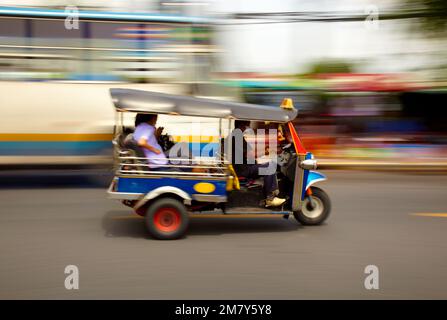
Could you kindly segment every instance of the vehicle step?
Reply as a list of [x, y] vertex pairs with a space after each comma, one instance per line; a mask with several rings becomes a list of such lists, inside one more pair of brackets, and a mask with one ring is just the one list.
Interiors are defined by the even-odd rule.
[[226, 210], [225, 214], [277, 214], [284, 214], [289, 212], [287, 211], [282, 209], [281, 207], [277, 208], [271, 208], [255, 207], [233, 207], [231, 208]]

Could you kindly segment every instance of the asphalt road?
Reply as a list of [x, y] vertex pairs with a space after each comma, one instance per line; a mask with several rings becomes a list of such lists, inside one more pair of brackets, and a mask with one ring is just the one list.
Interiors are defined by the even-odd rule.
[[[333, 211], [326, 224], [316, 227], [302, 227], [294, 219], [272, 218], [193, 218], [186, 238], [175, 241], [159, 241], [148, 238], [142, 219], [133, 218], [130, 211], [118, 202], [106, 198], [105, 190], [69, 177], [54, 182], [50, 179], [39, 179], [24, 183], [28, 179], [2, 180], [0, 191], [0, 299], [19, 299], [98, 299], [103, 298], [164, 299], [378, 299], [447, 298], [447, 175], [431, 175], [327, 171], [330, 181], [320, 184], [332, 198]], [[366, 290], [364, 286], [365, 275], [364, 270], [367, 265], [376, 265], [379, 269], [379, 290]], [[66, 290], [64, 286], [66, 265], [76, 265], [79, 270], [79, 290]], [[439, 216], [417, 216], [413, 213], [446, 213]]]

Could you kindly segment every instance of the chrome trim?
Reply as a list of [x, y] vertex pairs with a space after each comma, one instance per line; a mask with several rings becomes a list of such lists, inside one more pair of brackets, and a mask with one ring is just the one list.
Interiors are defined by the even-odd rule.
[[[216, 157], [197, 157], [193, 158], [168, 158], [169, 161], [188, 162], [192, 162], [199, 163], [203, 162], [210, 163], [225, 164], [229, 164], [229, 160], [225, 160], [213, 159]], [[120, 156], [119, 159], [126, 160], [140, 160], [145, 161], [153, 159], [154, 160], [161, 160], [158, 158], [135, 157], [131, 156]]]
[[107, 193], [114, 192], [113, 190], [115, 186], [118, 179], [116, 178], [117, 177], [113, 178], [108, 188]]
[[154, 171], [134, 170], [119, 170], [120, 175], [121, 174], [130, 174], [128, 175], [137, 174], [143, 174], [148, 173], [158, 175], [158, 174], [162, 175], [183, 176], [181, 175], [188, 176], [194, 176], [205, 177], [210, 176], [225, 177], [228, 175], [224, 173], [211, 173], [191, 172], [180, 172], [174, 171], [176, 172], [164, 171]]
[[142, 193], [133, 193], [115, 192], [108, 192], [109, 195], [108, 196], [109, 199], [122, 200], [138, 200], [145, 195]]
[[[194, 166], [189, 165], [185, 165], [179, 164], [180, 165], [172, 164], [168, 164], [164, 165], [160, 165], [160, 166], [169, 168], [173, 167], [174, 168], [185, 168], [212, 169], [216, 169], [225, 170], [225, 167], [220, 167], [209, 165], [208, 166], [204, 165], [192, 165]], [[134, 163], [120, 163], [121, 166], [138, 167], [148, 167], [150, 170], [152, 165], [153, 164]]]
[[311, 159], [307, 159], [301, 162], [300, 161], [300, 166], [302, 169], [309, 170], [315, 170], [317, 167], [317, 160]]
[[137, 200], [141, 198], [144, 194], [142, 193], [133, 193], [119, 192], [113, 191], [114, 188], [116, 184], [117, 179], [113, 179], [107, 191], [109, 200], [110, 199], [125, 200]]
[[293, 190], [292, 207], [292, 211], [297, 211], [301, 209], [302, 201], [303, 182], [304, 176], [304, 171], [305, 170], [300, 167], [300, 163], [305, 160], [306, 155], [297, 155], [294, 183]]
[[215, 195], [194, 194], [193, 194], [192, 196], [194, 200], [202, 202], [226, 202], [227, 200], [227, 196]]
[[[197, 177], [197, 176], [183, 176], [172, 177], [173, 179], [190, 180], [212, 180], [223, 181], [227, 181], [227, 180], [229, 176], [228, 175], [220, 177], [208, 176]], [[162, 175], [146, 174], [132, 175], [134, 174], [121, 174], [117, 171], [116, 177], [121, 178], [128, 178], [149, 179], [159, 179], [166, 178], [166, 177]], [[199, 179], [202, 178], [204, 179]]]

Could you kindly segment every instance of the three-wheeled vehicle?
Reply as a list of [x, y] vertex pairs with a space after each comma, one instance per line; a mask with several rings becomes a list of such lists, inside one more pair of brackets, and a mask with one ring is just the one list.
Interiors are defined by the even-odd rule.
[[[316, 161], [311, 153], [306, 151], [292, 123], [298, 112], [287, 98], [280, 107], [274, 107], [152, 92], [129, 89], [111, 89], [111, 94], [116, 111], [117, 121], [114, 132], [115, 167], [116, 173], [108, 190], [109, 197], [120, 200], [144, 218], [150, 235], [158, 239], [177, 239], [186, 233], [190, 213], [241, 214], [277, 214], [289, 218], [291, 214], [303, 225], [319, 225], [328, 217], [331, 208], [329, 196], [314, 184], [327, 179], [324, 175], [315, 171]], [[264, 196], [261, 184], [237, 176], [232, 165], [220, 151], [209, 157], [193, 156], [168, 159], [169, 163], [162, 168], [152, 169], [142, 151], [132, 138], [132, 130], [125, 126], [123, 118], [130, 113], [140, 113], [227, 119], [230, 125], [236, 120], [265, 122], [281, 124], [285, 129], [291, 141], [282, 147], [279, 156], [277, 174], [282, 198], [288, 199], [280, 207], [268, 208], [262, 205]], [[225, 137], [221, 135], [219, 139], [221, 145]]]

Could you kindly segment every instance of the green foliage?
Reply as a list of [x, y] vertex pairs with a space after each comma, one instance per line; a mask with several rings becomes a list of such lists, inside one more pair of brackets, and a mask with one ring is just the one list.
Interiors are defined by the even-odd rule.
[[324, 60], [326, 61], [321, 61], [314, 63], [311, 67], [309, 71], [309, 74], [332, 73], [349, 73], [353, 72], [353, 65], [350, 63], [343, 60]]
[[424, 32], [447, 32], [447, 0], [404, 0], [404, 7], [413, 11], [418, 17], [422, 24], [422, 28]]

